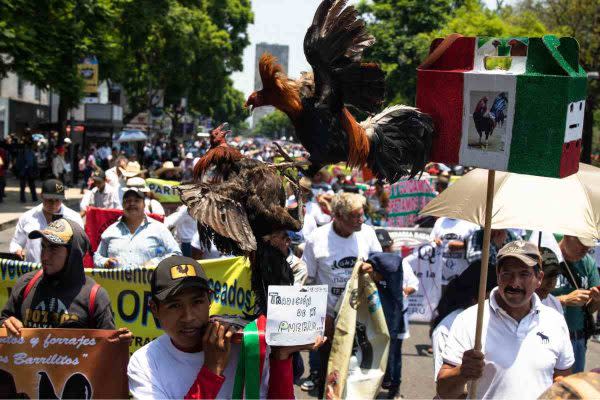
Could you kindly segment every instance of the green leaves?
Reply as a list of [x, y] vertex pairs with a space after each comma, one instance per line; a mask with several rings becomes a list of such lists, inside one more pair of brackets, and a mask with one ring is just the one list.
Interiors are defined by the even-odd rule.
[[540, 36], [549, 32], [535, 13], [505, 7], [498, 11], [492, 11], [486, 8], [478, 0], [373, 0], [371, 3], [359, 5], [363, 15], [369, 23], [369, 29], [377, 39], [376, 44], [367, 52], [367, 57], [382, 64], [383, 69], [387, 72], [387, 89], [386, 100], [390, 103], [413, 103], [416, 90], [416, 68], [427, 55], [431, 41], [437, 37], [442, 37], [455, 32], [468, 36]]

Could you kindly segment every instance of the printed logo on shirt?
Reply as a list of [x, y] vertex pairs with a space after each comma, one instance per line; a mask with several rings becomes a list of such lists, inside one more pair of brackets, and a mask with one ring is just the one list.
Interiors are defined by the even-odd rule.
[[545, 344], [549, 343], [549, 337], [547, 336], [542, 332], [537, 332], [536, 335], [539, 336], [543, 344]]
[[69, 321], [78, 321], [80, 317], [74, 314], [69, 314], [67, 308], [61, 300], [56, 298], [50, 298], [43, 300], [34, 307], [26, 309], [24, 321], [25, 327], [32, 328], [51, 328], [59, 326]]
[[332, 268], [333, 270], [338, 269], [352, 269], [356, 263], [357, 258], [355, 257], [347, 257], [338, 261], [338, 260], [334, 261]]

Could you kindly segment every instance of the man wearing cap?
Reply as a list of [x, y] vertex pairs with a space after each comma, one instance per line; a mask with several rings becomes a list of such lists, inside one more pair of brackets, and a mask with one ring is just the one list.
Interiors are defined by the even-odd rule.
[[563, 314], [563, 309], [559, 300], [553, 295], [551, 293], [556, 287], [558, 277], [561, 273], [561, 269], [559, 261], [554, 251], [547, 247], [541, 247], [540, 252], [542, 259], [542, 268], [544, 275], [541, 285], [536, 291], [537, 294], [544, 305], [556, 309], [561, 314]]
[[43, 182], [42, 187], [42, 203], [23, 214], [19, 219], [16, 226], [15, 232], [9, 247], [9, 251], [29, 262], [41, 263], [41, 245], [40, 241], [33, 241], [28, 238], [29, 233], [35, 230], [44, 229], [54, 220], [63, 217], [70, 219], [83, 227], [83, 221], [77, 212], [65, 206], [62, 202], [65, 198], [65, 187], [61, 181], [54, 179], [50, 179]]
[[127, 187], [123, 197], [123, 216], [117, 221], [111, 225], [102, 233], [100, 244], [94, 255], [94, 267], [99, 268], [149, 266], [155, 266], [163, 259], [173, 254], [181, 255], [181, 251], [172, 235], [165, 225], [151, 218], [146, 217], [144, 210], [145, 193], [143, 188], [135, 187]]
[[559, 300], [564, 309], [564, 313], [567, 323], [576, 360], [573, 369], [573, 373], [582, 372], [585, 366], [585, 356], [587, 349], [587, 341], [593, 333], [593, 320], [591, 314], [600, 309], [600, 292], [597, 287], [600, 283], [600, 279], [596, 263], [588, 253], [589, 249], [595, 245], [594, 240], [565, 235], [559, 243], [559, 246], [566, 263], [565, 267], [558, 279], [557, 288], [552, 292]]
[[[80, 225], [70, 220], [62, 218], [51, 223], [42, 229], [33, 230], [28, 235], [30, 239], [41, 242], [41, 257], [42, 269], [32, 271], [22, 276], [15, 285], [0, 317], [0, 325], [8, 330], [11, 334], [19, 336], [22, 328], [65, 328], [88, 329], [115, 329], [114, 317], [107, 292], [96, 284], [94, 280], [84, 273], [83, 257], [90, 247], [88, 239]], [[131, 340], [132, 334], [124, 327], [118, 331], [122, 340]]]
[[163, 207], [159, 201], [154, 198], [154, 193], [147, 187], [144, 179], [140, 177], [134, 177], [127, 179], [126, 187], [122, 189], [127, 190], [130, 188], [136, 188], [145, 195], [144, 202], [145, 208], [145, 212], [164, 216], [165, 212]]
[[450, 330], [442, 356], [444, 362], [438, 374], [437, 391], [440, 398], [457, 398], [462, 396], [467, 382], [478, 379], [476, 398], [535, 399], [552, 384], [555, 377], [568, 375], [575, 359], [563, 316], [555, 310], [542, 304], [539, 298], [534, 292], [540, 287], [544, 274], [541, 270], [541, 258], [536, 245], [525, 241], [515, 241], [507, 244], [498, 253], [497, 274], [498, 286], [492, 290], [484, 305], [483, 318], [482, 351], [474, 350], [477, 305], [470, 307], [457, 316]]
[[109, 185], [106, 184], [106, 177], [104, 171], [100, 170], [95, 170], [92, 174], [93, 183], [94, 187], [86, 192], [80, 203], [80, 213], [82, 217], [86, 214], [87, 207], [93, 206], [91, 207], [110, 209], [121, 209], [120, 199], [118, 197], [118, 191]]
[[[199, 399], [232, 398], [240, 345], [232, 343], [235, 329], [217, 321], [209, 321], [209, 290], [208, 280], [202, 268], [195, 260], [186, 257], [172, 256], [160, 262], [151, 278], [151, 295], [150, 306], [154, 317], [158, 319], [165, 333], [133, 354], [128, 366], [129, 389], [134, 398], [188, 398]], [[269, 361], [263, 370], [260, 398], [294, 398], [291, 354], [302, 349], [318, 347], [322, 342], [319, 338], [314, 346], [271, 347], [267, 352]], [[247, 377], [250, 371], [245, 371]]]

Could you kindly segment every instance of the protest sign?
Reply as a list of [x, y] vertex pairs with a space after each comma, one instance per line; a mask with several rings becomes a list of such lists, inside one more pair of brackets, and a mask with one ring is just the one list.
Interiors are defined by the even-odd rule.
[[146, 181], [146, 185], [156, 196], [158, 201], [162, 203], [179, 203], [181, 202], [180, 198], [178, 194], [174, 193], [173, 187], [180, 185], [180, 182], [176, 181], [172, 181], [159, 179], [155, 178], [147, 178]]
[[390, 187], [390, 197], [388, 211], [387, 226], [404, 227], [413, 226], [419, 212], [429, 201], [435, 197], [435, 193], [427, 180], [414, 180], [402, 180], [395, 183]]
[[328, 285], [302, 286], [281, 286], [273, 285], [268, 287], [268, 299], [266, 333], [266, 343], [272, 346], [290, 346], [314, 343], [317, 336], [323, 336], [327, 302]]
[[[115, 323], [117, 327], [127, 327], [134, 333], [134, 340], [131, 347], [131, 352], [136, 350], [162, 334], [162, 330], [158, 327], [158, 323], [153, 317], [148, 304], [151, 297], [150, 288], [150, 278], [154, 268], [136, 267], [137, 268], [107, 269], [86, 269], [85, 272], [104, 288], [108, 293], [115, 316]], [[248, 260], [242, 257], [233, 257], [220, 259], [199, 261], [207, 275], [212, 290], [210, 311], [210, 315], [244, 315], [244, 313], [251, 313], [254, 306], [254, 297], [251, 290], [250, 277], [250, 268]], [[4, 306], [14, 285], [20, 276], [40, 267], [40, 265], [12, 260], [0, 259], [0, 307]]]
[[67, 329], [22, 329], [22, 337], [8, 336], [6, 329], [0, 329], [0, 398], [24, 398], [61, 399], [74, 398], [82, 399], [101, 398], [128, 398], [127, 372], [128, 350], [126, 343], [112, 343], [107, 340], [115, 331], [109, 330]]
[[441, 290], [442, 252], [433, 244], [425, 244], [413, 250], [412, 254], [406, 257], [403, 261], [407, 267], [410, 266], [419, 280], [419, 290], [408, 297], [408, 305], [407, 312], [410, 321], [430, 322], [433, 318], [436, 309], [441, 297]]
[[377, 288], [369, 275], [360, 273], [360, 262], [356, 262], [344, 292], [337, 305], [338, 312], [336, 318], [331, 353], [328, 361], [326, 385], [332, 389], [335, 398], [359, 399], [364, 398], [376, 398], [386, 370], [390, 338]]

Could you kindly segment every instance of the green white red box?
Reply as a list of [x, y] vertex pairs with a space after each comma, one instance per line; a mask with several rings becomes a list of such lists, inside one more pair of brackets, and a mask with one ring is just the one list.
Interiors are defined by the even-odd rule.
[[579, 63], [579, 46], [575, 39], [568, 37], [559, 38], [549, 35], [541, 38], [506, 38], [456, 37], [434, 40], [430, 49], [430, 56], [418, 70], [417, 107], [432, 116], [437, 132], [432, 149], [432, 161], [550, 177], [564, 177], [577, 172], [578, 168], [586, 93], [587, 75]]

